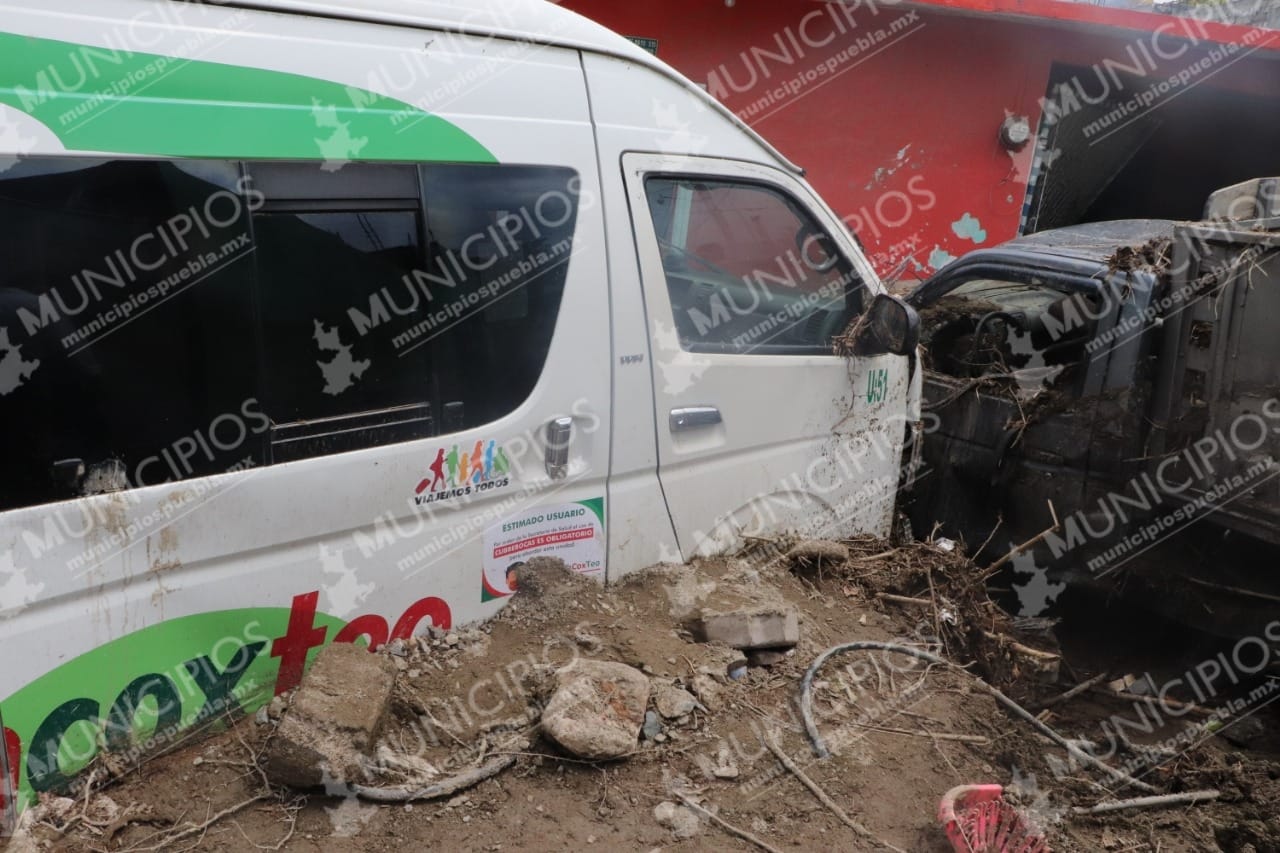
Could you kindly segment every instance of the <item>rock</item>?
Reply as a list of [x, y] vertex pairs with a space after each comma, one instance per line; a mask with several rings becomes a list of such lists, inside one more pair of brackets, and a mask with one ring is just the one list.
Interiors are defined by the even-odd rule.
[[711, 712], [718, 711], [722, 704], [722, 689], [712, 676], [700, 672], [692, 678], [691, 686], [694, 694], [703, 705]]
[[835, 568], [844, 564], [849, 558], [849, 552], [847, 546], [837, 541], [818, 539], [810, 539], [799, 542], [789, 550], [787, 556], [793, 560], [802, 560], [821, 568]]
[[655, 698], [655, 706], [659, 714], [666, 719], [673, 719], [687, 715], [698, 707], [698, 700], [686, 690], [672, 686], [665, 686], [657, 691]]
[[785, 660], [785, 653], [781, 651], [772, 649], [751, 649], [746, 652], [748, 664], [755, 667], [763, 667], [772, 666]]
[[649, 680], [638, 670], [620, 663], [578, 659], [556, 672], [556, 688], [543, 712], [541, 724], [543, 732], [562, 747], [578, 757], [594, 760], [619, 758], [633, 751], [645, 717], [650, 691]]
[[369, 653], [365, 648], [348, 643], [331, 643], [318, 654], [313, 665], [294, 694], [264, 752], [264, 769], [272, 782], [297, 788], [315, 787], [326, 781], [363, 782], [361, 770], [378, 738], [386, 718], [397, 670], [390, 657]]
[[698, 833], [701, 824], [697, 814], [687, 807], [668, 801], [664, 801], [655, 806], [653, 813], [655, 820], [662, 826], [670, 831], [676, 839], [689, 839]]
[[798, 615], [795, 609], [788, 606], [766, 606], [722, 612], [703, 610], [701, 617], [701, 634], [705, 642], [717, 642], [742, 650], [760, 648], [791, 648], [799, 641]]
[[1263, 722], [1254, 714], [1235, 721], [1228, 720], [1226, 726], [1218, 732], [1221, 737], [1237, 747], [1248, 748], [1265, 734], [1266, 728]]
[[646, 740], [653, 740], [656, 736], [662, 732], [662, 725], [660, 715], [653, 711], [646, 711], [645, 718], [641, 731]]
[[726, 779], [733, 779], [739, 777], [739, 770], [736, 764], [733, 760], [732, 754], [727, 747], [721, 747], [717, 753], [717, 762], [712, 774], [717, 778]]

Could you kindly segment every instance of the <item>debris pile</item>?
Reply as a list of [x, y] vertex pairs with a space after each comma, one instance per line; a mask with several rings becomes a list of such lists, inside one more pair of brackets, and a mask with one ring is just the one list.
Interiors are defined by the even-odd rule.
[[[486, 624], [422, 634], [375, 650], [332, 646], [322, 652], [297, 691], [213, 736], [152, 760], [142, 772], [86, 786], [73, 801], [50, 796], [24, 816], [23, 849], [140, 851], [176, 846], [215, 849], [313, 849], [343, 837], [344, 849], [385, 849], [390, 843], [463, 850], [551, 850], [598, 845], [622, 849], [820, 849], [945, 850], [948, 843], [937, 813], [942, 795], [959, 785], [996, 784], [1056, 850], [1267, 850], [1280, 845], [1280, 825], [1270, 813], [1280, 794], [1280, 764], [1244, 753], [1212, 733], [1175, 751], [1158, 744], [1204, 718], [1178, 717], [1109, 756], [1102, 746], [1130, 698], [1103, 687], [1107, 675], [1076, 672], [1043, 631], [1024, 631], [987, 599], [980, 572], [953, 542], [892, 543], [861, 537], [840, 542], [762, 542], [745, 555], [649, 569], [605, 589], [552, 561], [527, 566], [511, 604]], [[1052, 686], [1040, 655], [1059, 663]]]

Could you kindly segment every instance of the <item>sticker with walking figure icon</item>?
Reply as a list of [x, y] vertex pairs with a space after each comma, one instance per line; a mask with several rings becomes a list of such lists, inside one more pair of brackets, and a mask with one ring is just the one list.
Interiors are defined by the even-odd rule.
[[472, 444], [468, 442], [455, 443], [447, 448], [437, 448], [431, 457], [427, 475], [420, 481], [415, 490], [415, 502], [419, 505], [465, 496], [507, 486], [510, 482], [510, 462], [504, 450], [495, 440], [478, 439]]
[[605, 570], [604, 497], [599, 497], [566, 504], [535, 507], [517, 515], [508, 517], [486, 529], [484, 535], [483, 570], [481, 600], [488, 601], [514, 594], [518, 583], [518, 569], [534, 556], [548, 556], [560, 558], [571, 569], [581, 574], [600, 575]]

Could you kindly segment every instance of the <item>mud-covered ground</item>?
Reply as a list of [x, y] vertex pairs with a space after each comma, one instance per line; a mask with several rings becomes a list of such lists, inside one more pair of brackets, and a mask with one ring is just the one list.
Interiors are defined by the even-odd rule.
[[[819, 727], [837, 754], [818, 761], [799, 723], [795, 702], [803, 671], [824, 648], [852, 640], [885, 640], [934, 649], [992, 682], [1029, 710], [1118, 661], [1138, 674], [1156, 658], [1177, 671], [1171, 656], [1199, 654], [1135, 625], [1147, 640], [1124, 639], [1123, 625], [1112, 619], [1099, 641], [1059, 624], [1064, 648], [1042, 622], [1021, 633], [988, 601], [972, 563], [927, 543], [898, 548], [876, 540], [857, 540], [846, 565], [816, 567], [758, 555], [649, 570], [607, 589], [577, 577], [550, 578], [521, 592], [507, 609], [487, 624], [420, 640], [403, 655], [385, 749], [438, 767], [463, 765], [506, 750], [521, 753], [509, 770], [445, 800], [380, 806], [325, 791], [298, 792], [269, 787], [256, 762], [275, 722], [252, 718], [95, 786], [74, 801], [46, 803], [22, 844], [27, 849], [104, 850], [634, 850], [746, 850], [758, 848], [703, 817], [683, 839], [655, 820], [654, 807], [684, 795], [735, 828], [779, 850], [950, 850], [936, 818], [939, 798], [955, 784], [1004, 783], [1031, 819], [1041, 823], [1053, 851], [1280, 851], [1280, 764], [1272, 706], [1251, 716], [1262, 725], [1244, 749], [1204, 729], [1200, 711], [1160, 716], [1161, 726], [1136, 724], [1153, 719], [1146, 703], [1084, 692], [1041, 715], [1059, 733], [1095, 742], [1101, 755], [1164, 793], [1214, 788], [1221, 799], [1205, 804], [1081, 817], [1070, 809], [1137, 795], [1095, 771], [1066, 765], [1064, 751], [1005, 710], [963, 674], [878, 653], [841, 655], [818, 672], [814, 700]], [[703, 708], [674, 723], [619, 762], [587, 762], [571, 758], [535, 734], [537, 673], [578, 656], [623, 662], [645, 670], [654, 684], [699, 685]], [[735, 679], [725, 676], [735, 651], [698, 642], [687, 626], [699, 607], [783, 601], [801, 614], [801, 643], [782, 662]], [[772, 736], [794, 763], [869, 835], [851, 830], [762, 744]], [[1055, 684], [1013, 642], [1064, 655]], [[1130, 721], [1128, 747], [1105, 748], [1118, 719]], [[1178, 738], [1173, 756], [1145, 754], [1141, 746]]]

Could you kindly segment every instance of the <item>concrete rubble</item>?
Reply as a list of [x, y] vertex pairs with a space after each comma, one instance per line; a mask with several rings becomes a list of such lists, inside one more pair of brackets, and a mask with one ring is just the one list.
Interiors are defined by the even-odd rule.
[[706, 642], [723, 644], [739, 650], [762, 649], [785, 649], [793, 647], [800, 641], [799, 622], [796, 610], [789, 606], [763, 606], [726, 611], [702, 610], [699, 626], [702, 639]]
[[323, 649], [293, 695], [266, 747], [263, 758], [264, 771], [273, 782], [297, 788], [315, 787], [327, 781], [357, 781], [381, 733], [387, 714], [398, 670], [387, 655], [372, 655], [363, 647], [347, 643], [333, 643]]
[[663, 686], [656, 691], [654, 701], [655, 707], [660, 715], [667, 719], [675, 719], [683, 717], [697, 709], [699, 705], [698, 700], [686, 690], [673, 686]]
[[653, 813], [656, 821], [662, 826], [668, 829], [675, 838], [681, 840], [690, 838], [697, 834], [701, 826], [701, 821], [696, 813], [685, 806], [668, 801], [664, 801], [655, 806]]
[[573, 755], [590, 760], [615, 759], [626, 756], [635, 750], [650, 696], [650, 680], [639, 670], [621, 663], [578, 659], [556, 672], [556, 688], [543, 712], [541, 723], [543, 733]]

